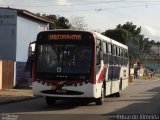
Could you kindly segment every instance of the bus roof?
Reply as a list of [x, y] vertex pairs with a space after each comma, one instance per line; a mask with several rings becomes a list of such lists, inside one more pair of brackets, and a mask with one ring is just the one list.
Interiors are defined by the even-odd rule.
[[103, 35], [99, 33], [95, 32], [92, 33], [98, 38], [102, 39], [107, 42], [114, 44], [123, 48], [128, 49], [128, 46], [121, 43], [117, 41]]

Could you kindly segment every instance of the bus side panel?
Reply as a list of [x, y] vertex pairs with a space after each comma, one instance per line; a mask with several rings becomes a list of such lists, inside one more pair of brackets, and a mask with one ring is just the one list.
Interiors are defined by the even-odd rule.
[[[104, 78], [106, 75], [105, 76], [106, 72], [103, 72], [104, 71], [106, 71], [106, 68], [104, 66], [103, 61], [101, 61], [100, 65], [96, 65], [96, 79], [95, 90], [94, 88], [95, 92], [94, 90], [95, 96], [97, 98], [101, 97], [101, 92], [103, 81], [105, 78]], [[102, 72], [104, 73], [102, 75]]]
[[120, 80], [112, 80], [111, 83], [111, 87], [112, 85], [111, 90], [111, 94], [118, 92], [119, 92], [119, 86]]
[[111, 81], [106, 81], [106, 96], [111, 94]]
[[127, 78], [123, 80], [122, 83], [122, 90], [124, 90], [128, 85], [128, 78]]
[[120, 73], [120, 78], [122, 81], [122, 90], [126, 88], [128, 85], [128, 77], [129, 71], [128, 67], [124, 66], [124, 68], [122, 65]]

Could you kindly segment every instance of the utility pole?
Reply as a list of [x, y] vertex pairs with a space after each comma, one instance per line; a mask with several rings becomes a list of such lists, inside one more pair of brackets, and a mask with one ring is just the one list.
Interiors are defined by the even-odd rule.
[[160, 68], [159, 63], [160, 65], [159, 60], [160, 60], [159, 55], [159, 41], [158, 43], [158, 75], [160, 72]]

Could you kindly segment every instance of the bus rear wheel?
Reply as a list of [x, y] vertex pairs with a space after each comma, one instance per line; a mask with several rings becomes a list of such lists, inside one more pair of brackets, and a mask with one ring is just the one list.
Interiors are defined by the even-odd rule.
[[121, 92], [118, 92], [114, 94], [116, 98], [117, 97], [120, 97], [121, 96]]
[[46, 100], [47, 105], [52, 106], [54, 105], [56, 101], [55, 98], [46, 96], [45, 98]]
[[117, 97], [120, 97], [121, 96], [122, 88], [122, 77], [120, 80], [119, 88], [119, 92], [118, 92], [114, 94], [116, 98]]
[[97, 98], [96, 99], [95, 101], [96, 105], [102, 105], [104, 101], [105, 96], [105, 92], [104, 83], [102, 86], [101, 93], [101, 97]]

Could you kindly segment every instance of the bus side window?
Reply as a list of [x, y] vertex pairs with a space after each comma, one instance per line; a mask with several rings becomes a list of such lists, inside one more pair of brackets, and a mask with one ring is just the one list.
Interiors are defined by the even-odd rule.
[[115, 46], [115, 64], [118, 64], [118, 48], [119, 47]]
[[108, 43], [106, 43], [106, 53], [108, 53]]
[[125, 60], [124, 53], [124, 49], [122, 49], [122, 51], [123, 63], [122, 65], [125, 65]]
[[105, 42], [103, 42], [103, 53], [104, 51], [103, 55], [103, 59], [105, 64], [109, 63], [108, 62], [108, 44]]
[[103, 52], [106, 53], [107, 53], [107, 49], [106, 44], [107, 46], [106, 42], [103, 42]]
[[126, 49], [125, 49], [124, 53], [125, 61], [125, 66], [127, 66], [128, 62], [128, 53]]
[[118, 54], [118, 48], [119, 47], [115, 46], [115, 51], [117, 57]]
[[101, 40], [99, 39], [96, 40], [96, 45], [97, 47], [101, 47]]
[[127, 58], [128, 58], [128, 54], [126, 48], [125, 51], [125, 55], [123, 55]]
[[122, 50], [121, 46], [119, 50], [120, 61], [120, 65], [124, 64], [123, 63]]
[[112, 46], [109, 42], [108, 47], [109, 59], [109, 64], [112, 65], [113, 63], [113, 59], [112, 50]]
[[120, 56], [120, 47], [118, 47], [118, 56]]
[[111, 45], [111, 53], [113, 56], [113, 45]]
[[120, 56], [119, 58], [120, 54], [120, 49], [117, 45], [117, 57], [116, 55], [117, 59], [117, 64], [120, 65]]
[[97, 39], [96, 42], [96, 65], [99, 65], [100, 63], [100, 57], [101, 45], [101, 40]]
[[111, 45], [111, 54], [114, 55], [116, 54], [115, 46], [113, 45]]
[[113, 64], [116, 64], [116, 58], [115, 54], [116, 56], [115, 45], [111, 45], [112, 49], [111, 48], [112, 52], [111, 51], [112, 55], [112, 58]]
[[108, 53], [111, 54], [111, 44], [108, 44]]

